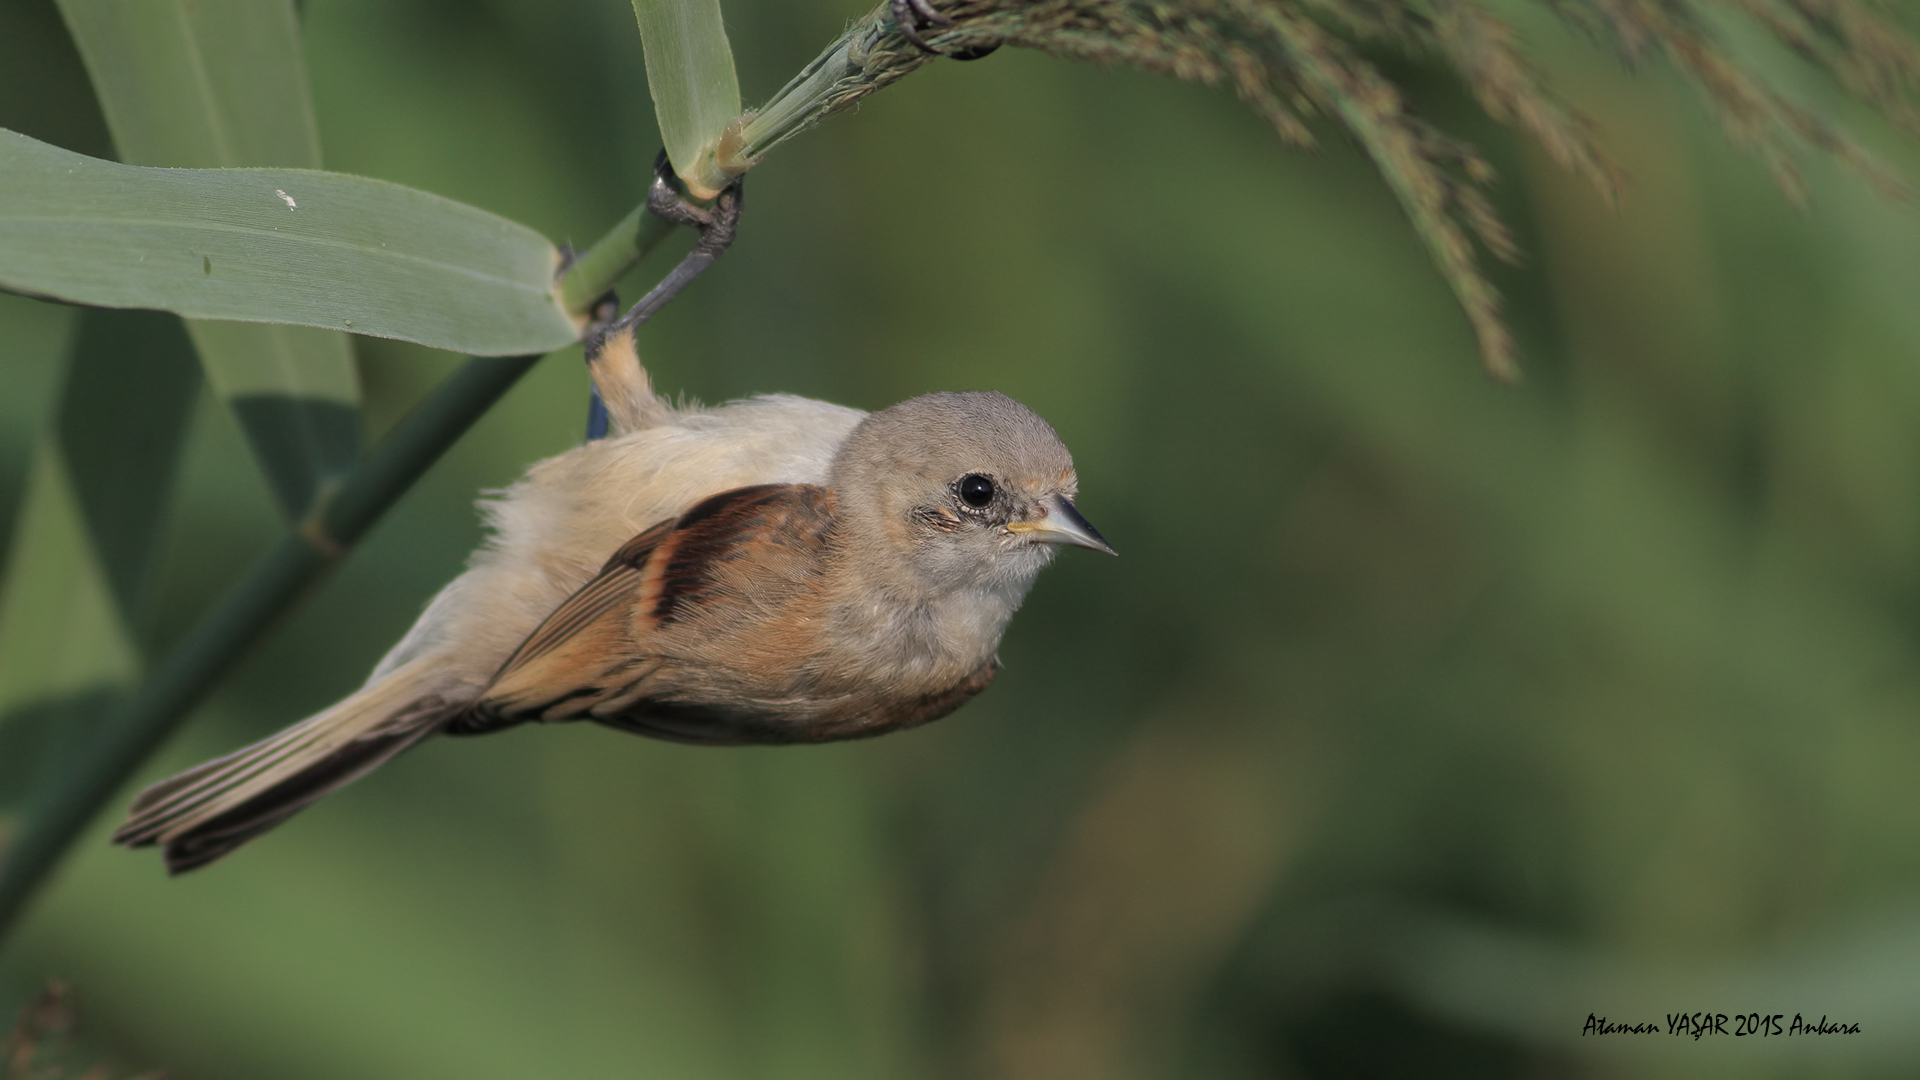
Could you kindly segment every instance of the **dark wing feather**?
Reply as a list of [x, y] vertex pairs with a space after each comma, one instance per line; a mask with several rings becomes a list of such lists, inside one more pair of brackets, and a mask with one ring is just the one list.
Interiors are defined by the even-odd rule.
[[637, 684], [655, 670], [658, 659], [648, 654], [645, 640], [651, 632], [703, 600], [711, 590], [716, 565], [752, 558], [757, 546], [790, 517], [794, 504], [816, 511], [824, 505], [825, 490], [807, 485], [774, 484], [740, 488], [707, 498], [676, 519], [654, 526], [625, 545], [596, 575], [547, 618], [508, 659], [474, 708], [448, 728], [451, 734], [475, 734], [530, 719], [561, 720], [586, 716], [596, 705], [631, 695]]

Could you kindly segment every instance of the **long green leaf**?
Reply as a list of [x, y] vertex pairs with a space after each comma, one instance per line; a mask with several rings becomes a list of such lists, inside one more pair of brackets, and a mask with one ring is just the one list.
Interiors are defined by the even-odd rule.
[[[82, 56], [123, 163], [184, 168], [266, 166], [318, 169], [322, 163], [294, 10], [289, 0], [60, 0], [60, 7]], [[349, 465], [359, 448], [359, 388], [349, 336], [339, 332], [256, 324], [195, 322], [189, 328], [212, 386], [233, 410], [287, 515], [303, 512], [316, 491]]]
[[724, 130], [742, 114], [737, 78], [718, 0], [632, 0], [642, 38], [647, 75], [661, 136], [674, 170], [698, 197], [712, 197], [727, 180], [714, 163], [713, 152]]
[[12, 132], [0, 131], [0, 288], [97, 306], [155, 308], [198, 318], [279, 323], [348, 330], [483, 356], [540, 354], [576, 341], [581, 330], [559, 305], [553, 281], [558, 251], [538, 233], [485, 211], [383, 181], [325, 172], [283, 169], [184, 170], [127, 166], [71, 153]]
[[86, 742], [139, 667], [143, 632], [152, 628], [166, 518], [177, 465], [201, 382], [194, 352], [178, 318], [159, 312], [84, 309], [69, 340], [59, 406], [36, 442], [30, 483], [0, 594], [0, 796], [0, 805], [26, 799]]
[[104, 712], [96, 706], [124, 691], [140, 670], [139, 654], [119, 610], [110, 581], [94, 550], [84, 511], [57, 444], [48, 439], [39, 446], [15, 541], [0, 584], [0, 760], [0, 806], [18, 806], [52, 772], [50, 760], [82, 743]]
[[297, 326], [186, 319], [187, 328], [204, 365], [209, 382], [234, 413], [286, 516], [295, 518], [310, 505], [316, 493], [350, 466], [360, 448], [359, 381], [348, 336], [342, 333]]
[[127, 163], [174, 167], [238, 167], [247, 166], [320, 167], [320, 150], [292, 5], [281, 0], [58, 0], [60, 8], [86, 66], [121, 159]]
[[15, 529], [16, 516], [23, 499], [38, 440], [50, 419], [78, 320], [79, 310], [0, 294], [0, 565], [4, 564]]
[[90, 547], [135, 638], [150, 623], [166, 516], [178, 463], [202, 383], [193, 348], [178, 319], [163, 313], [91, 309], [82, 314], [58, 409], [54, 441], [90, 538]]
[[138, 655], [118, 616], [112, 590], [100, 569], [72, 483], [54, 446], [44, 443], [36, 461], [19, 536], [5, 574], [4, 603], [0, 603], [0, 709], [59, 698], [106, 683], [123, 684], [139, 670]]

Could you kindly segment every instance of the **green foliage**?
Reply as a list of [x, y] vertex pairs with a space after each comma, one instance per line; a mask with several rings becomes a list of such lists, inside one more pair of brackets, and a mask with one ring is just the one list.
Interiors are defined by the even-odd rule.
[[84, 62], [119, 155], [124, 163], [181, 168], [268, 166], [319, 169], [321, 156], [293, 3], [246, 0], [59, 0], [59, 7]]
[[296, 520], [327, 485], [337, 481], [353, 463], [360, 449], [359, 384], [349, 339], [343, 332], [285, 325], [188, 319], [187, 327], [213, 388], [234, 412], [286, 516]]
[[719, 0], [632, 0], [645, 51], [646, 69], [662, 142], [675, 170], [701, 199], [710, 198], [731, 178], [715, 168], [713, 158], [724, 130], [736, 121], [742, 107], [732, 54], [721, 16]]
[[78, 314], [75, 310], [0, 294], [0, 318], [9, 327], [8, 362], [0, 368], [0, 558], [10, 550], [35, 451], [58, 401], [67, 357]]
[[675, 226], [650, 213], [644, 205], [636, 207], [612, 230], [579, 257], [561, 277], [558, 292], [563, 307], [569, 311], [585, 311], [597, 298], [600, 291], [606, 289], [668, 237]]
[[[61, 469], [58, 455], [41, 453], [32, 480], [6, 584], [4, 608], [0, 608], [0, 657], [4, 657], [5, 680], [0, 682], [0, 704], [8, 713], [40, 709], [70, 698], [87, 697], [98, 691], [124, 689], [139, 674], [140, 652], [123, 624], [112, 581], [94, 556], [87, 520], [72, 477]], [[39, 734], [35, 725], [7, 725], [17, 753], [24, 739]], [[34, 761], [42, 773], [52, 774], [54, 761]], [[151, 533], [120, 538], [128, 549], [134, 539], [152, 539]], [[13, 762], [32, 761], [32, 754], [21, 753]]]
[[[1358, 1075], [1905, 1076], [1919, 1050], [1910, 979], [1920, 809], [1911, 768], [1920, 511], [1912, 298], [1920, 289], [1911, 215], [1865, 198], [1814, 156], [1817, 223], [1783, 212], [1659, 82], [1632, 85], [1556, 39], [1522, 47], [1499, 24], [1422, 6], [1410, 24], [1373, 37], [1353, 9], [1104, 5], [1081, 23], [1034, 28], [1034, 44], [1245, 94], [1271, 125], [1292, 116], [1323, 152], [1311, 159], [1277, 154], [1232, 103], [1010, 51], [977, 65], [932, 65], [912, 92], [799, 144], [757, 187], [743, 241], [641, 344], [659, 383], [713, 400], [775, 389], [876, 406], [930, 388], [998, 387], [1036, 406], [1074, 446], [1088, 508], [1128, 557], [1099, 567], [1067, 560], [1049, 571], [1005, 646], [1001, 683], [942, 725], [869, 744], [719, 754], [584, 730], [528, 731], [438, 746], [394, 764], [210, 876], [167, 882], [145, 861], [107, 848], [101, 818], [0, 959], [0, 993], [17, 1001], [49, 970], [78, 978], [108, 1042], [206, 1077], [987, 1075], [1008, 1080]], [[103, 470], [87, 427], [179, 402], [89, 368], [75, 336], [118, 313], [0, 297], [0, 522], [12, 516], [5, 604], [0, 604], [0, 811], [50, 778], [23, 763], [73, 759], [40, 736], [91, 736], [103, 715], [142, 734], [62, 812], [83, 824], [136, 765], [146, 779], [265, 734], [351, 688], [477, 539], [471, 497], [578, 438], [584, 378], [576, 361], [548, 364], [464, 442], [312, 604], [265, 632], [527, 361], [501, 361], [478, 394], [436, 421], [393, 431], [383, 482], [352, 485], [288, 535], [233, 423], [246, 407], [194, 409], [177, 467], [156, 438], [154, 460]], [[495, 0], [471, 10], [393, 0], [310, 0], [304, 30], [334, 166], [508, 210], [554, 237], [598, 235], [634, 203], [651, 142], [625, 7]], [[1478, 344], [1392, 215], [1420, 168], [1438, 167], [1459, 192], [1436, 204], [1456, 236], [1472, 236], [1474, 192], [1539, 244], [1527, 274], [1491, 274], [1511, 297], [1504, 312], [1535, 377], [1516, 390], [1479, 380], [1466, 362]], [[1586, 1012], [1749, 1007], [1860, 1010], [1877, 1041], [1622, 1050], [1577, 1036]], [[859, 24], [747, 126], [748, 156], [926, 62], [876, 16]], [[1899, 116], [1902, 48], [1847, 9], [1782, 6], [1772, 17], [1842, 83]], [[98, 158], [84, 127], [57, 135], [38, 91], [75, 85], [52, 48], [0, 63], [0, 122]], [[362, 342], [375, 428], [408, 411], [455, 359], [392, 340]], [[1797, 68], [1720, 44], [1719, 23], [1672, 4], [1595, 8], [1600, 39], [1625, 42], [1639, 20], [1699, 34], [1738, 75], [1792, 85]], [[818, 41], [841, 26], [837, 4], [729, 2], [742, 58]], [[631, 216], [555, 287], [549, 264], [525, 276], [573, 312], [657, 240]], [[1538, 136], [1606, 193], [1615, 175], [1588, 132], [1636, 178], [1620, 215], [1470, 118], [1476, 107]], [[255, 653], [158, 761], [138, 764], [245, 644]], [[1750, 114], [1790, 161], [1800, 118], [1846, 107], [1796, 86], [1811, 105]], [[1407, 133], [1451, 117], [1484, 150], [1443, 152]], [[143, 654], [180, 650], [131, 708], [120, 698]], [[1317, 116], [1348, 124], [1357, 86], [1376, 140], [1326, 138]], [[1640, 33], [1635, 57], [1692, 56], [1684, 38]], [[1597, 125], [1551, 100], [1536, 73], [1551, 70]], [[144, 475], [179, 485], [116, 504], [108, 494]], [[1403, 177], [1382, 188], [1374, 156], [1401, 146]], [[261, 549], [272, 588], [233, 589]], [[990, 43], [966, 17], [936, 44]], [[1452, 35], [1453, 50], [1410, 48], [1403, 34]], [[1513, 181], [1493, 189], [1467, 164], [1482, 157]], [[1465, 93], [1432, 76], [1478, 64]]]
[[[157, 598], [157, 571], [174, 481], [201, 384], [193, 349], [176, 318], [157, 312], [92, 309], [82, 313], [66, 367], [66, 380], [52, 431], [57, 464], [49, 463], [48, 483], [57, 486], [63, 473], [85, 530], [65, 558], [95, 556], [111, 592], [111, 605], [123, 614], [135, 637], [151, 623]], [[42, 565], [23, 555], [23, 572]]]
[[[227, 0], [126, 3], [121, 0], [62, 0], [62, 12], [86, 65], [122, 163], [180, 168], [264, 166], [316, 169], [322, 164], [293, 4]], [[349, 337], [343, 333], [272, 325], [192, 321], [188, 327], [210, 383], [235, 410], [289, 518], [304, 512], [316, 492], [350, 464], [359, 447], [358, 384]]]
[[[1499, 295], [1477, 263], [1475, 243], [1505, 262], [1517, 262], [1519, 251], [1484, 193], [1496, 174], [1482, 153], [1407, 108], [1405, 92], [1369, 53], [1384, 49], [1445, 64], [1457, 74], [1489, 116], [1532, 137], [1553, 160], [1588, 179], [1612, 202], [1624, 178], [1598, 145], [1594, 125], [1549, 88], [1541, 66], [1507, 19], [1473, 0], [961, 0], [943, 8], [956, 24], [929, 40], [942, 50], [986, 50], [1007, 44], [1107, 66], [1129, 66], [1233, 91], [1293, 146], [1314, 146], [1313, 116], [1332, 120], [1372, 158], [1469, 318], [1487, 371], [1504, 380], [1518, 376], [1512, 336], [1499, 314]], [[1694, 82], [1732, 140], [1761, 153], [1788, 197], [1803, 202], [1806, 191], [1792, 148], [1802, 143], [1835, 156], [1890, 193], [1904, 189], [1883, 165], [1814, 111], [1789, 99], [1759, 72], [1754, 57], [1728, 47], [1705, 1], [1546, 2], [1554, 15], [1612, 48], [1631, 65], [1659, 55]], [[1744, 0], [1738, 10], [1908, 131], [1920, 133], [1911, 94], [1920, 88], [1920, 48], [1859, 0]], [[839, 39], [747, 123], [735, 168], [743, 171], [771, 146], [930, 61], [931, 57], [900, 36], [884, 3]], [[1217, 191], [1206, 162], [1192, 162], [1197, 192]]]
[[136, 684], [152, 641], [168, 512], [186, 432], [201, 386], [192, 346], [177, 319], [162, 312], [95, 310], [79, 312], [61, 359], [65, 377], [52, 415], [30, 455], [30, 468], [4, 578], [0, 578], [0, 758], [8, 762], [5, 802], [27, 804], [82, 758], [112, 704]]
[[485, 212], [391, 183], [334, 173], [281, 169], [146, 169], [86, 158], [10, 132], [0, 134], [0, 285], [28, 293], [99, 306], [160, 308], [197, 318], [288, 323], [405, 340], [480, 355], [514, 355], [555, 349], [576, 339], [578, 328], [554, 299], [557, 251], [536, 232]]

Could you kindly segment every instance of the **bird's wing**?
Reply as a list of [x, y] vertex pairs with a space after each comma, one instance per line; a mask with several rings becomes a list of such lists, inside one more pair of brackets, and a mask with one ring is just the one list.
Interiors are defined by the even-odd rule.
[[504, 678], [527, 667], [547, 654], [577, 639], [581, 632], [632, 598], [641, 587], [653, 555], [675, 529], [677, 520], [668, 519], [638, 534], [619, 549], [593, 578], [568, 598], [532, 632], [503, 664], [494, 681], [495, 686]]
[[[509, 658], [471, 710], [448, 729], [455, 734], [477, 733], [529, 719], [553, 721], [585, 717], [612, 706], [623, 708], [645, 696], [643, 684], [660, 666], [657, 637], [666, 626], [737, 603], [742, 619], [753, 613], [755, 598], [742, 595], [764, 585], [770, 590], [793, 578], [799, 565], [817, 556], [817, 541], [829, 514], [826, 490], [811, 485], [772, 484], [740, 488], [709, 497], [676, 519], [655, 526], [632, 539], [590, 580], [541, 623]], [[802, 519], [816, 527], [796, 528]]]

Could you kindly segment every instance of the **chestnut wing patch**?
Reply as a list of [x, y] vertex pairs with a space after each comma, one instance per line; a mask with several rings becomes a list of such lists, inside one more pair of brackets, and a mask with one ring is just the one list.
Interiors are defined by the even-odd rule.
[[665, 626], [712, 602], [744, 563], [770, 563], [782, 557], [810, 556], [831, 516], [827, 490], [811, 485], [764, 485], [739, 489], [709, 498], [688, 511], [678, 522], [671, 544], [660, 553], [664, 562], [651, 614], [657, 625]]
[[[550, 615], [508, 659], [481, 698], [449, 731], [476, 733], [531, 719], [558, 720], [582, 717], [599, 704], [623, 697], [658, 667], [648, 649], [650, 633], [715, 599], [720, 578], [753, 577], [751, 563], [768, 551], [790, 548], [804, 536], [816, 544], [828, 513], [826, 490], [808, 485], [761, 485], [725, 492], [706, 499], [679, 517], [645, 530], [614, 554], [597, 574]], [[817, 523], [813, 529], [795, 529], [802, 518]]]

